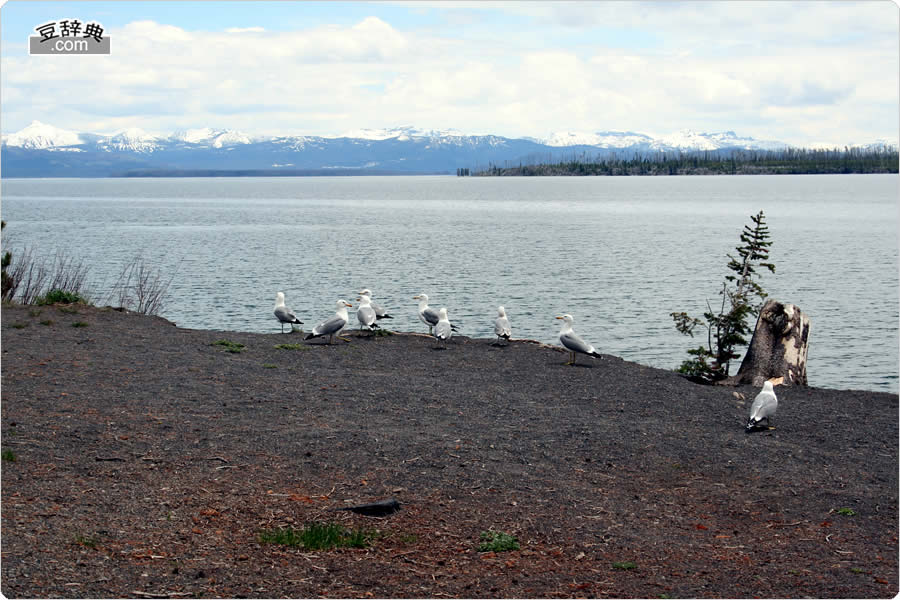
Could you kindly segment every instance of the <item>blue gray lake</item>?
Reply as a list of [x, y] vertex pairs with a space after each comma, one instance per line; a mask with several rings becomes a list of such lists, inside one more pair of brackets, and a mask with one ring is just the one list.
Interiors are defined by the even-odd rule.
[[330, 316], [339, 297], [355, 303], [357, 292], [367, 286], [394, 317], [390, 328], [402, 331], [428, 331], [418, 320], [414, 295], [425, 291], [434, 307], [445, 307], [463, 335], [490, 339], [497, 305], [506, 306], [514, 336], [558, 345], [558, 314], [572, 313], [576, 331], [603, 352], [655, 367], [674, 369], [705, 336], [692, 339], [677, 333], [669, 313], [682, 310], [696, 316], [718, 304], [727, 261], [751, 215], [764, 210], [770, 230], [776, 274], [764, 272], [761, 282], [772, 298], [798, 305], [812, 320], [807, 377], [811, 386], [898, 392], [898, 177], [894, 175], [781, 176], [464, 178], [442, 176], [378, 177], [103, 179], [2, 179], [2, 216], [7, 222], [3, 245], [13, 250], [29, 245], [41, 256], [52, 256], [58, 248], [88, 263], [94, 298], [102, 300], [124, 266], [139, 255], [173, 281], [161, 315], [182, 327], [276, 333], [281, 330], [272, 313], [275, 293], [282, 290], [307, 329]]

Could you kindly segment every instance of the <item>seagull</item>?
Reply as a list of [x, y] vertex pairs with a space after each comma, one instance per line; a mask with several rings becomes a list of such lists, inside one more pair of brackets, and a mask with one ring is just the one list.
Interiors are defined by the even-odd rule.
[[566, 314], [555, 318], [564, 321], [559, 337], [560, 341], [571, 353], [571, 360], [565, 365], [574, 365], [576, 360], [576, 353], [581, 353], [597, 357], [602, 358], [592, 345], [588, 344], [577, 334], [572, 330], [573, 316]]
[[314, 327], [311, 333], [304, 338], [306, 340], [327, 335], [329, 338], [329, 345], [333, 340], [333, 336], [337, 333], [340, 339], [340, 332], [348, 324], [348, 314], [346, 308], [353, 306], [344, 300], [338, 300], [336, 303], [337, 310], [334, 316]]
[[364, 326], [374, 333], [374, 329], [378, 328], [376, 321], [377, 319], [375, 310], [371, 305], [370, 297], [366, 294], [361, 294], [358, 299], [359, 305], [357, 312], [357, 317], [361, 326], [360, 329]]
[[499, 345], [501, 337], [508, 341], [509, 341], [511, 334], [511, 329], [505, 310], [503, 306], [498, 306], [498, 315], [494, 322], [494, 331], [498, 338], [494, 345]]
[[755, 397], [750, 410], [750, 414], [746, 429], [749, 432], [759, 427], [759, 423], [764, 419], [766, 420], [766, 425], [768, 429], [775, 429], [770, 424], [770, 419], [775, 415], [778, 405], [778, 401], [774, 391], [774, 385], [780, 384], [784, 378], [774, 378], [766, 381], [760, 393]]
[[439, 343], [439, 344], [449, 339], [452, 335], [452, 327], [449, 321], [446, 307], [442, 307], [439, 312], [439, 319], [437, 323], [434, 327], [434, 336]]
[[418, 314], [420, 319], [424, 323], [429, 326], [429, 334], [432, 334], [434, 326], [439, 322], [440, 316], [438, 312], [428, 306], [428, 302], [429, 298], [427, 294], [422, 293], [412, 298], [419, 300]]
[[291, 310], [285, 306], [285, 296], [283, 292], [277, 292], [274, 310], [275, 317], [280, 321], [283, 334], [284, 332], [283, 327], [285, 323], [296, 324], [302, 324], [303, 322], [299, 320]]
[[[381, 306], [373, 301], [370, 302], [372, 308], [375, 312], [376, 316], [376, 321], [384, 318], [393, 318], [391, 315], [387, 314], [386, 310]], [[366, 288], [358, 293], [361, 295], [368, 295], [371, 300], [372, 295], [369, 289]]]

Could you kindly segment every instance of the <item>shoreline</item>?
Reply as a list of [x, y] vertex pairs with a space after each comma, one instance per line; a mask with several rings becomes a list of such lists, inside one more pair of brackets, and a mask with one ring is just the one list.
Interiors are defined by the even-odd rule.
[[[182, 329], [163, 319], [95, 307], [2, 307], [2, 443], [16, 457], [2, 468], [3, 592], [7, 597], [130, 597], [150, 595], [217, 597], [564, 597], [609, 595], [615, 597], [892, 597], [897, 593], [898, 396], [892, 393], [780, 387], [775, 431], [743, 432], [754, 388], [699, 386], [674, 373], [603, 355], [601, 360], [579, 355], [578, 366], [567, 368], [565, 350], [524, 340], [493, 348], [487, 339], [454, 338], [443, 351], [424, 333], [362, 338], [330, 345], [292, 335]], [[378, 532], [367, 548], [311, 552], [258, 541], [259, 531], [325, 520]], [[403, 508], [389, 517], [368, 517], [334, 509], [395, 497]], [[478, 552], [480, 533], [492, 530], [514, 534], [522, 548], [507, 552]], [[234, 354], [215, 342], [224, 339], [244, 346]]]

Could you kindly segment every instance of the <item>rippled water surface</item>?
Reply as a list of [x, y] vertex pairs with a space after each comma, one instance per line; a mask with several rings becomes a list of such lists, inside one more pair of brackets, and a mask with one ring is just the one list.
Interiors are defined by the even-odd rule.
[[427, 177], [2, 180], [2, 215], [7, 224], [4, 245], [13, 249], [26, 245], [49, 256], [59, 247], [89, 263], [95, 297], [103, 297], [125, 264], [138, 254], [173, 278], [163, 315], [183, 327], [267, 332], [281, 329], [272, 314], [275, 292], [280, 290], [308, 328], [329, 316], [338, 297], [355, 303], [356, 292], [367, 286], [394, 317], [393, 329], [423, 331], [412, 296], [425, 291], [435, 307], [445, 306], [463, 335], [490, 337], [497, 304], [506, 306], [515, 336], [557, 344], [558, 313], [572, 313], [577, 331], [602, 351], [656, 367], [675, 368], [686, 356], [686, 349], [701, 342], [677, 334], [668, 313], [683, 310], [700, 317], [708, 301], [715, 306], [728, 260], [750, 215], [764, 209], [774, 244], [771, 254], [777, 273], [764, 275], [762, 283], [773, 298], [798, 305], [812, 320], [808, 372], [811, 386], [898, 391], [898, 177], [887, 175], [811, 176], [492, 178]]

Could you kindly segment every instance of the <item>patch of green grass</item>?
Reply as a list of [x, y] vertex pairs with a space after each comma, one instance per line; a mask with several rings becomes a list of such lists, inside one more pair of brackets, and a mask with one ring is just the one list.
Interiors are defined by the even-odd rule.
[[28, 326], [28, 323], [21, 323], [17, 322], [11, 324], [11, 327], [17, 329], [22, 329]]
[[35, 305], [68, 304], [75, 304], [77, 303], [86, 304], [87, 300], [77, 293], [58, 289], [54, 289], [39, 297], [35, 301]]
[[233, 353], [239, 353], [243, 351], [245, 347], [243, 344], [231, 341], [226, 339], [222, 339], [212, 343], [209, 345], [218, 346], [222, 346], [226, 352]]
[[72, 323], [72, 327], [80, 328], [85, 327], [89, 325], [87, 322], [79, 321], [77, 321]]
[[58, 311], [68, 314], [78, 314], [78, 311], [75, 305], [67, 305], [65, 306], [60, 306]]
[[867, 572], [863, 569], [858, 567], [852, 567], [851, 566], [850, 571], [857, 574], [863, 574]]
[[15, 454], [11, 449], [5, 449], [0, 452], [0, 457], [3, 461], [14, 462], [18, 459]]
[[297, 546], [309, 550], [326, 550], [338, 547], [364, 548], [368, 545], [371, 534], [362, 530], [347, 530], [338, 523], [311, 523], [301, 529], [287, 528], [281, 528], [261, 531], [258, 535], [258, 540], [262, 543], [272, 543], [289, 546]]
[[382, 329], [381, 328], [374, 330], [374, 336], [377, 337], [388, 337], [393, 335], [395, 334], [391, 331], [386, 329]]
[[273, 369], [277, 368], [277, 365], [269, 363], [266, 363], [262, 364], [262, 367], [268, 369]]
[[295, 350], [311, 350], [310, 346], [304, 344], [295, 343], [291, 344], [278, 344], [274, 346], [276, 349]]
[[50, 319], [46, 319], [41, 321], [40, 320], [40, 324], [47, 326], [53, 325], [54, 321]]
[[611, 565], [614, 569], [623, 570], [631, 570], [637, 567], [636, 563], [632, 561], [623, 561], [621, 562], [615, 562]]
[[856, 516], [858, 513], [852, 509], [848, 508], [840, 508], [835, 511], [839, 514], [846, 516]]
[[90, 548], [96, 548], [100, 540], [93, 536], [79, 534], [75, 536], [75, 542], [80, 545]]
[[29, 315], [34, 318], [38, 317], [41, 313], [42, 311], [38, 309], [33, 309], [29, 310]]
[[483, 531], [480, 535], [481, 543], [478, 548], [479, 552], [498, 552], [521, 549], [516, 537], [501, 531]]

